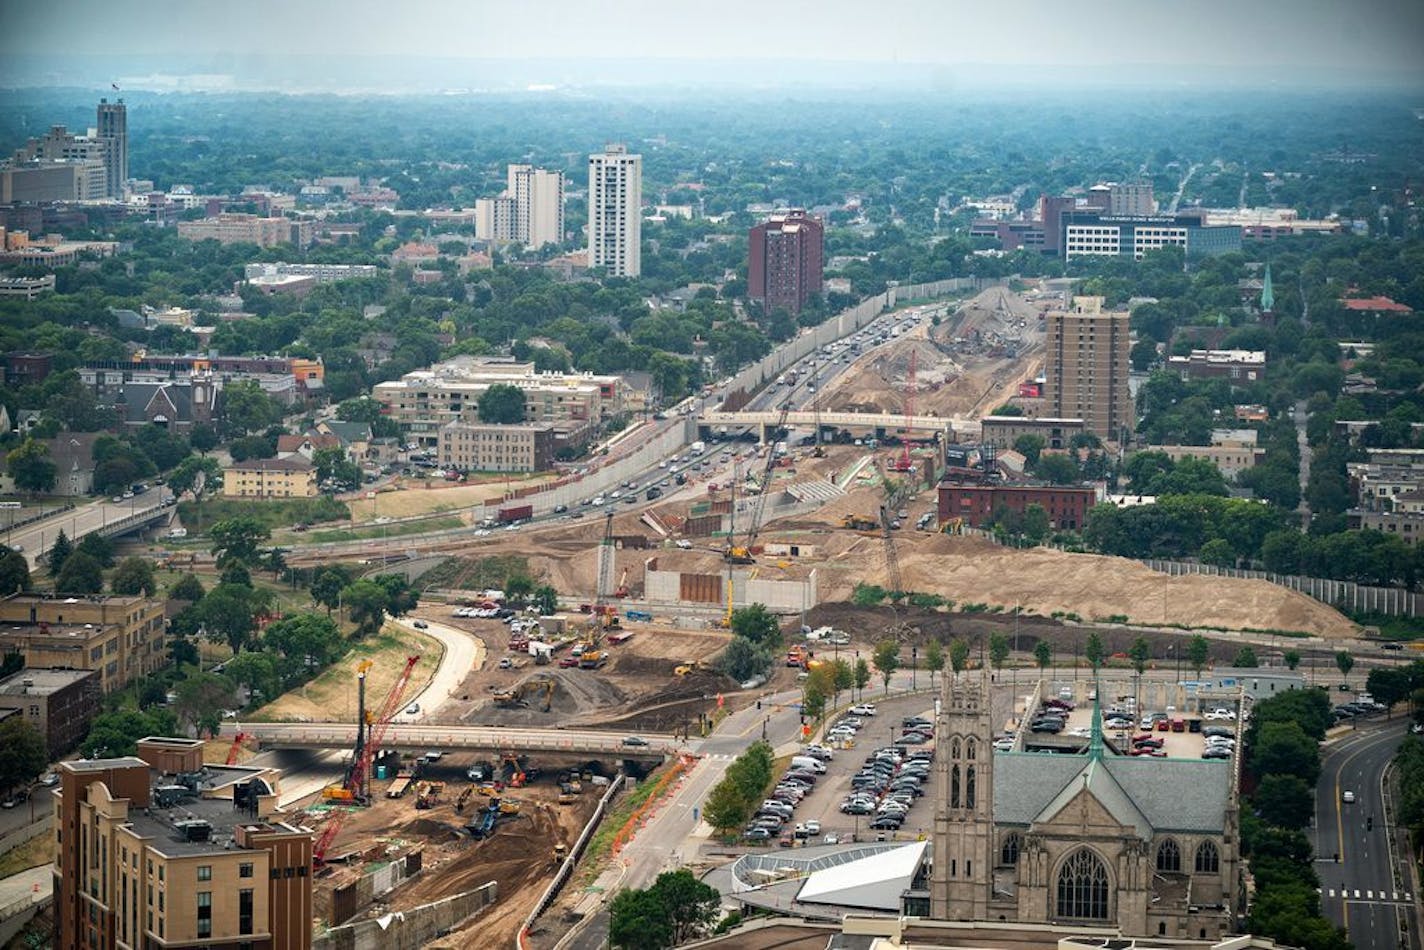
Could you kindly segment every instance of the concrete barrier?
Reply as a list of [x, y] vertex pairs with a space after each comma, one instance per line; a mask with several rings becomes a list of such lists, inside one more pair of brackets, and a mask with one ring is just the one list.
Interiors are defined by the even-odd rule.
[[493, 904], [498, 897], [498, 882], [491, 881], [473, 890], [411, 909], [332, 928], [312, 941], [312, 950], [415, 950], [454, 930], [471, 917]]

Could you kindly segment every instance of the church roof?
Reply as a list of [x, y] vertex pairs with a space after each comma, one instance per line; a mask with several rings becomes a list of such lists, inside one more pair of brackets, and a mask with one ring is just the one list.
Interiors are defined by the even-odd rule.
[[[1140, 827], [1140, 820], [1155, 832], [1219, 832], [1224, 828], [1230, 790], [1230, 761], [1115, 756], [1107, 755], [1095, 764], [1102, 775], [1089, 774], [1089, 789], [1121, 823]], [[996, 823], [1028, 826], [1062, 796], [1064, 803], [1076, 795], [1091, 764], [1083, 756], [1033, 753], [995, 752], [993, 763], [994, 819]]]
[[1136, 830], [1139, 837], [1149, 840], [1152, 835], [1152, 825], [1106, 766], [1106, 760], [1091, 755], [1075, 776], [1062, 786], [1057, 795], [1043, 807], [1033, 822], [1049, 822], [1084, 790], [1088, 791], [1117, 821]]

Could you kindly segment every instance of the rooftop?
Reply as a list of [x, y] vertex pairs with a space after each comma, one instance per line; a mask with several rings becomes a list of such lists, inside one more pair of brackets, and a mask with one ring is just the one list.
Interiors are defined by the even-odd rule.
[[26, 668], [0, 681], [0, 696], [45, 696], [65, 688], [88, 677], [97, 676], [98, 671], [44, 668]]
[[314, 470], [312, 464], [304, 459], [298, 458], [274, 458], [270, 459], [252, 459], [242, 462], [233, 462], [230, 470], [241, 471], [292, 471], [305, 472]]

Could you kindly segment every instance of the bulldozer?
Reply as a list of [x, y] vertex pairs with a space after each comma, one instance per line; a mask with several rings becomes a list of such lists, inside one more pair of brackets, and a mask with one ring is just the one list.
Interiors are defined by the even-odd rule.
[[674, 675], [678, 677], [684, 677], [698, 670], [700, 665], [695, 661], [687, 661], [675, 667]]
[[841, 524], [842, 529], [857, 531], [880, 531], [880, 522], [875, 518], [853, 514], [848, 514], [843, 517]]

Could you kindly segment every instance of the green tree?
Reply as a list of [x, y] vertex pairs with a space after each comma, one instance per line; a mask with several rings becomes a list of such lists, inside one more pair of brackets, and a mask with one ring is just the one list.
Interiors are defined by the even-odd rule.
[[826, 702], [834, 692], [834, 675], [827, 665], [821, 665], [812, 671], [803, 685], [802, 694], [802, 713], [813, 720], [818, 719], [824, 714]]
[[931, 639], [927, 645], [925, 659], [926, 669], [930, 672], [932, 688], [933, 687], [936, 675], [943, 672], [946, 662], [946, 656], [943, 647], [938, 639]]
[[1085, 658], [1095, 670], [1100, 667], [1106, 655], [1106, 650], [1101, 637], [1096, 631], [1091, 631], [1088, 636], [1084, 651]]
[[1064, 454], [1047, 454], [1041, 456], [1033, 471], [1034, 475], [1051, 485], [1072, 485], [1081, 481], [1082, 475], [1078, 464], [1071, 456]]
[[957, 675], [967, 669], [969, 653], [969, 643], [962, 638], [956, 637], [950, 642], [949, 658], [951, 669]]
[[749, 681], [752, 677], [765, 674], [770, 668], [773, 659], [767, 650], [742, 637], [733, 637], [721, 654], [717, 662], [718, 668], [739, 683]]
[[1040, 670], [1040, 676], [1052, 662], [1052, 646], [1045, 640], [1039, 640], [1034, 649], [1035, 660]]
[[50, 760], [44, 738], [30, 722], [19, 716], [12, 716], [0, 723], [0, 788], [11, 789], [30, 784], [44, 769]]
[[150, 560], [139, 557], [128, 557], [120, 564], [110, 580], [110, 590], [117, 594], [134, 595], [142, 593], [146, 596], [152, 596], [156, 591], [157, 587], [154, 575], [154, 566]]
[[1299, 776], [1312, 787], [1319, 776], [1320, 766], [1317, 742], [1306, 733], [1299, 722], [1291, 721], [1270, 721], [1261, 724], [1254, 744], [1248, 744], [1248, 765], [1253, 773], [1259, 776], [1274, 774]]
[[702, 806], [702, 818], [714, 829], [720, 833], [725, 834], [739, 826], [749, 816], [748, 803], [741, 795], [733, 783], [725, 779], [716, 784], [708, 795]]
[[56, 592], [75, 595], [91, 595], [100, 593], [103, 589], [103, 575], [102, 568], [97, 560], [91, 556], [82, 552], [75, 552], [69, 556], [55, 581]]
[[267, 428], [281, 421], [281, 409], [274, 399], [265, 392], [256, 380], [243, 380], [225, 385], [222, 392], [221, 413], [230, 433], [242, 435]]
[[337, 659], [344, 650], [345, 642], [335, 621], [327, 615], [305, 612], [291, 615], [270, 623], [263, 632], [262, 641], [264, 647], [274, 650], [304, 666], [324, 667]]
[[517, 424], [525, 421], [526, 403], [524, 391], [516, 386], [503, 384], [491, 385], [479, 398], [477, 403], [480, 421], [487, 424]]
[[853, 590], [851, 600], [855, 606], [864, 607], [872, 607], [882, 602], [887, 597], [887, 590], [877, 585], [873, 585], [858, 581]]
[[1048, 536], [1051, 528], [1050, 518], [1047, 511], [1043, 506], [1036, 503], [1030, 503], [1025, 509], [1022, 520], [1022, 534], [1027, 541], [1033, 544], [1039, 544]]
[[1256, 653], [1251, 645], [1244, 645], [1238, 651], [1232, 663], [1233, 667], [1242, 668], [1255, 668], [1260, 666]]
[[282, 686], [278, 676], [276, 660], [272, 655], [264, 652], [245, 651], [228, 660], [221, 675], [236, 688], [247, 687], [250, 695], [271, 698], [279, 694]]
[[1147, 640], [1143, 637], [1137, 637], [1127, 652], [1135, 670], [1140, 677], [1145, 672], [1151, 657], [1151, 649]]
[[220, 443], [217, 433], [213, 427], [207, 424], [200, 423], [194, 425], [189, 432], [189, 443], [193, 449], [203, 454], [211, 451]]
[[550, 585], [545, 584], [536, 588], [533, 593], [532, 603], [541, 616], [550, 616], [558, 612], [559, 605], [557, 589]]
[[661, 899], [649, 891], [629, 888], [618, 893], [609, 906], [609, 945], [617, 950], [663, 950], [672, 946], [672, 922]]
[[21, 444], [6, 455], [6, 467], [17, 489], [33, 493], [46, 493], [53, 490], [56, 482], [57, 470], [55, 463], [50, 459], [48, 445], [33, 438], [26, 438]]
[[745, 607], [734, 610], [731, 619], [731, 630], [735, 635], [774, 650], [781, 646], [781, 632], [775, 616], [769, 612], [763, 604], [755, 603]]
[[842, 658], [836, 658], [831, 662], [832, 676], [835, 695], [837, 699], [841, 691], [848, 691], [854, 687], [854, 672], [849, 661]]
[[115, 561], [114, 548], [114, 542], [109, 538], [97, 533], [91, 533], [84, 536], [74, 548], [78, 551], [82, 551], [94, 557], [103, 568], [107, 569], [113, 566]]
[[1335, 653], [1335, 660], [1337, 667], [1340, 671], [1345, 682], [1348, 682], [1348, 678], [1355, 662], [1353, 657], [1348, 651], [1340, 650]]
[[171, 736], [177, 732], [177, 722], [171, 711], [160, 707], [141, 711], [130, 708], [101, 714], [95, 718], [81, 747], [82, 754], [89, 758], [109, 758], [133, 755], [136, 751], [136, 741], [147, 736]]
[[510, 604], [516, 606], [523, 606], [534, 591], [535, 585], [533, 579], [524, 573], [509, 575], [504, 586], [504, 592]]
[[205, 595], [196, 607], [197, 619], [209, 638], [226, 642], [235, 654], [249, 645], [256, 627], [256, 617], [271, 604], [271, 592], [255, 590], [251, 587], [233, 583], [220, 583]]
[[1299, 651], [1292, 649], [1283, 652], [1283, 659], [1288, 668], [1293, 671], [1297, 669], [1301, 661], [1301, 655]]
[[221, 710], [237, 705], [231, 682], [223, 676], [201, 671], [194, 671], [178, 682], [174, 688], [176, 697], [171, 707], [181, 722], [197, 726], [199, 730], [211, 733], [216, 730], [203, 728], [214, 722], [221, 723]]
[[244, 515], [214, 523], [209, 532], [212, 543], [210, 551], [215, 555], [217, 566], [222, 567], [232, 563], [238, 563], [249, 567], [257, 563], [259, 543], [270, 538], [270, 530], [264, 523], [252, 516]]
[[1038, 464], [1042, 450], [1046, 447], [1046, 441], [1043, 436], [1032, 433], [1019, 436], [1013, 444], [1013, 449], [1025, 457], [1026, 464], [1030, 469]]
[[994, 632], [989, 639], [989, 656], [992, 667], [996, 670], [1001, 670], [1010, 652], [1010, 645], [1008, 639], [1002, 633]]
[[177, 498], [188, 492], [193, 493], [197, 521], [196, 528], [201, 531], [202, 523], [202, 501], [205, 496], [217, 493], [221, 489], [223, 480], [222, 468], [217, 459], [205, 456], [189, 456], [181, 461], [168, 478], [168, 486]]
[[349, 459], [343, 449], [338, 447], [329, 447], [316, 450], [312, 459], [319, 482], [324, 483], [330, 481], [348, 490], [359, 485], [361, 481], [361, 468]]
[[343, 565], [336, 564], [318, 569], [312, 580], [310, 590], [314, 602], [325, 607], [328, 613], [340, 605], [342, 592], [356, 579], [354, 573]]
[[389, 597], [385, 588], [370, 579], [360, 579], [351, 584], [342, 591], [341, 598], [351, 619], [357, 625], [356, 636], [363, 638], [375, 635], [381, 628], [385, 620]]
[[1375, 701], [1391, 706], [1408, 698], [1412, 688], [1411, 678], [1408, 672], [1402, 669], [1381, 667], [1370, 670], [1366, 682], [1366, 690]]
[[24, 555], [7, 547], [0, 547], [0, 598], [17, 592], [28, 591], [31, 586], [31, 581], [28, 561]]
[[1310, 822], [1314, 807], [1314, 790], [1296, 775], [1272, 773], [1263, 776], [1252, 799], [1262, 818], [1271, 824], [1284, 828], [1297, 829], [1305, 828]]
[[1203, 636], [1194, 634], [1187, 644], [1186, 655], [1189, 663], [1198, 679], [1208, 663], [1210, 654], [1210, 642]]
[[716, 889], [696, 879], [690, 870], [683, 869], [661, 873], [650, 889], [663, 905], [672, 924], [672, 946], [677, 946], [705, 935], [717, 917], [721, 896]]
[[48, 571], [51, 577], [58, 577], [64, 565], [74, 551], [73, 545], [65, 531], [61, 528], [47, 555]]
[[854, 666], [854, 682], [857, 694], [857, 699], [863, 697], [863, 690], [871, 682], [871, 672], [869, 664], [862, 658], [857, 657]]
[[1213, 538], [1201, 546], [1198, 553], [1198, 558], [1202, 563], [1219, 567], [1232, 567], [1235, 563], [1235, 554], [1230, 543], [1223, 538]]
[[872, 662], [882, 679], [885, 692], [888, 696], [888, 686], [894, 673], [900, 667], [899, 646], [894, 640], [884, 639], [877, 644], [873, 653]]

